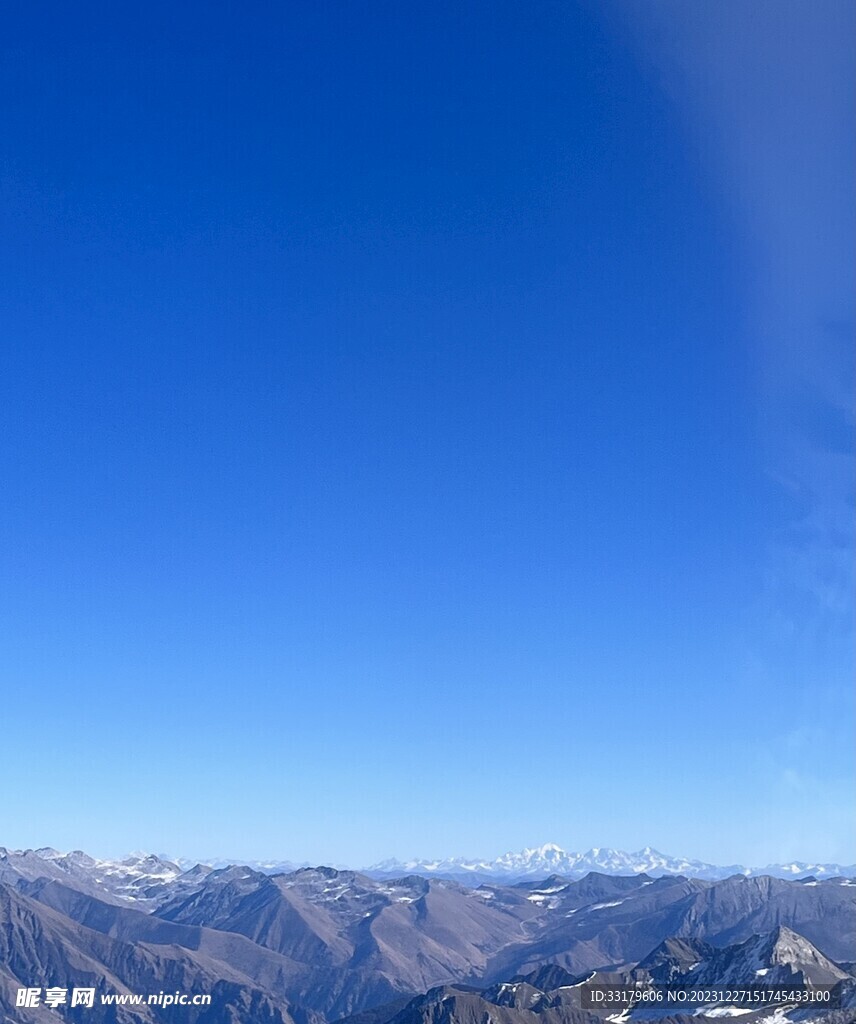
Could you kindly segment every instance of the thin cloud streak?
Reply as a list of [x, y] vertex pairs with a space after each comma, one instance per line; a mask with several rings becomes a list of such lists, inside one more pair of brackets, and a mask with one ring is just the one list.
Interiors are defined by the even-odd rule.
[[[853, 356], [854, 205], [851, 186], [853, 167], [853, 5], [837, 0], [787, 3], [657, 0], [643, 4], [618, 6], [613, 13], [630, 31], [637, 49], [687, 119], [688, 131], [708, 168], [710, 189], [720, 192], [726, 213], [732, 217], [749, 303], [746, 325], [758, 378], [760, 440], [771, 479], [782, 482], [781, 498], [791, 504], [790, 520], [771, 542], [767, 601], [774, 617], [792, 630], [851, 630], [854, 552], [852, 446], [854, 417]], [[813, 602], [813, 613], [805, 615], [805, 600]]]
[[824, 721], [823, 736], [798, 745], [781, 735], [758, 736], [754, 777], [771, 799], [769, 834], [779, 835], [777, 857], [787, 859], [802, 847], [800, 830], [781, 832], [778, 807], [792, 806], [796, 820], [814, 821], [815, 855], [835, 860], [852, 858], [855, 835], [850, 792], [855, 765], [852, 740], [854, 621], [854, 433], [853, 282], [856, 278], [854, 193], [854, 55], [851, 41], [856, 33], [856, 8], [843, 0], [775, 2], [771, 0], [655, 0], [610, 8], [638, 56], [672, 102], [700, 159], [703, 186], [720, 204], [734, 240], [734, 258], [742, 281], [748, 361], [755, 371], [759, 451], [769, 487], [767, 544], [754, 607], [748, 608], [745, 692], [761, 703], [782, 696], [796, 722]]

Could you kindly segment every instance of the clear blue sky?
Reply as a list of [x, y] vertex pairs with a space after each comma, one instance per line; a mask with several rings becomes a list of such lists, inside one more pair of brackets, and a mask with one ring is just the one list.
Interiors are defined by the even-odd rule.
[[571, 848], [608, 845], [759, 864], [790, 857], [856, 860], [853, 815], [851, 365], [852, 6], [846, 2], [400, 3], [84, 3], [17, 6], [4, 29], [2, 154], [0, 615], [4, 720], [0, 844], [322, 861], [362, 865], [388, 855], [493, 854], [550, 840]]

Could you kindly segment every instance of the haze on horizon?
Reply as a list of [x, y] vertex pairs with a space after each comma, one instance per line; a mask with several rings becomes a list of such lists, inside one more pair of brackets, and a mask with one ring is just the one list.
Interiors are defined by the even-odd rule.
[[853, 6], [843, 1], [518, 4], [165, 5], [126, 9], [86, 1], [72, 10], [11, 12], [2, 71], [8, 101], [0, 164], [3, 326], [0, 618], [6, 717], [0, 846], [80, 849], [115, 858], [133, 849], [364, 866], [391, 856], [493, 856], [551, 840], [566, 849], [646, 847], [713, 863], [856, 862], [853, 652]]

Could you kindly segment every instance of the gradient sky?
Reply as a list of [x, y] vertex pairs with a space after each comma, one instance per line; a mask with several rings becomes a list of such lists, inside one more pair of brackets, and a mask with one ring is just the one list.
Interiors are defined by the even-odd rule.
[[4, 31], [0, 304], [2, 310], [0, 580], [4, 713], [0, 845], [81, 848], [108, 856], [139, 848], [189, 856], [268, 857], [362, 865], [390, 855], [490, 855], [544, 842], [658, 849], [715, 861], [760, 864], [792, 858], [856, 861], [852, 593], [853, 6], [843, 0], [588, 2], [95, 4], [18, 5]]

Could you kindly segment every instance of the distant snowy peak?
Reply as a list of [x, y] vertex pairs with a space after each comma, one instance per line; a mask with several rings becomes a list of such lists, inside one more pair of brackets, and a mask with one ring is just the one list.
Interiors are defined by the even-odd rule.
[[201, 862], [191, 858], [176, 858], [175, 862], [182, 870], [186, 871], [204, 866], [209, 870], [218, 870], [235, 866], [248, 867], [257, 872], [270, 875], [284, 873], [290, 873], [304, 867], [310, 866], [308, 862], [295, 862], [284, 860], [240, 860], [219, 857], [206, 859]]
[[631, 853], [610, 848], [594, 847], [583, 853], [566, 851], [556, 844], [550, 843], [538, 847], [528, 848], [516, 853], [510, 852], [491, 860], [457, 857], [429, 860], [416, 859], [405, 861], [387, 860], [366, 869], [366, 873], [380, 878], [403, 874], [423, 874], [478, 882], [495, 880], [504, 881], [521, 881], [545, 877], [554, 874], [573, 879], [580, 878], [592, 871], [610, 874], [684, 875], [690, 877], [713, 880], [736, 874], [753, 875], [766, 874], [776, 877], [796, 879], [809, 877], [824, 878], [856, 875], [856, 865], [845, 867], [834, 864], [810, 864], [801, 862], [750, 869], [740, 865], [719, 866], [696, 860], [666, 855], [650, 847]]
[[792, 862], [787, 864], [771, 865], [757, 873], [773, 874], [778, 877], [793, 878], [804, 878], [810, 876], [818, 878], [852, 875], [856, 866], [844, 866], [836, 864], [815, 864], [804, 862]]
[[[557, 845], [550, 843], [539, 847], [527, 848], [517, 853], [510, 852], [491, 860], [476, 860], [460, 857], [432, 860], [384, 861], [368, 869], [368, 873], [388, 875], [399, 873], [433, 874], [458, 878], [492, 878], [506, 880], [521, 880], [541, 878], [554, 874], [570, 878], [579, 878], [592, 871], [608, 874], [684, 874], [703, 878], [721, 877], [724, 869], [698, 861], [666, 856], [649, 847], [633, 853], [607, 848], [594, 847], [583, 853], [566, 851]], [[727, 869], [728, 874], [744, 870], [737, 867]]]

